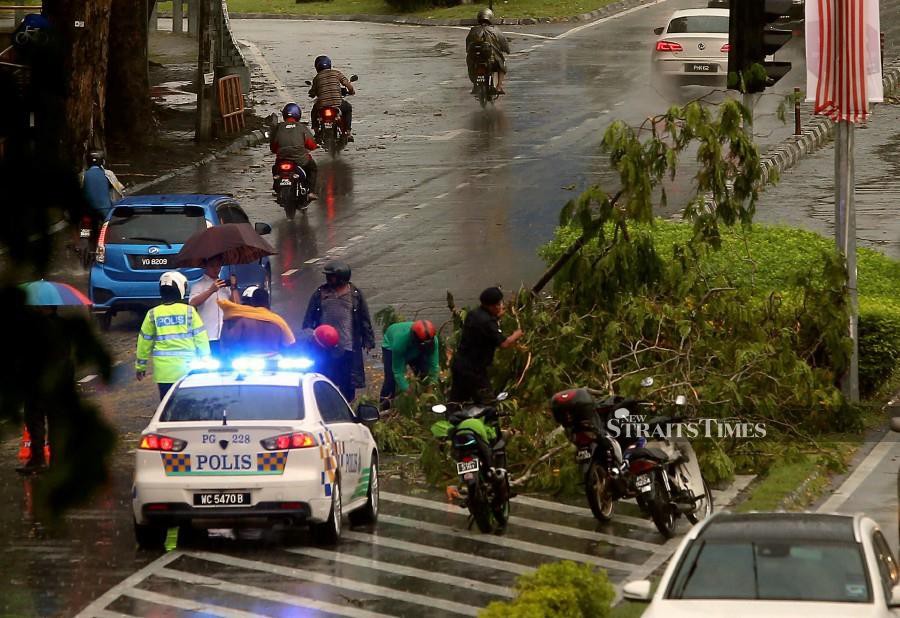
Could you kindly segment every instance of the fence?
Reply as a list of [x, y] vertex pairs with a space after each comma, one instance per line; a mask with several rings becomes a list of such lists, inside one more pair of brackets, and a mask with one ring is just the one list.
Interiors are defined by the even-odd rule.
[[241, 80], [239, 75], [229, 75], [218, 80], [218, 85], [219, 107], [224, 127], [226, 133], [231, 133], [239, 131], [243, 129], [245, 125], [244, 116], [244, 104], [241, 86]]

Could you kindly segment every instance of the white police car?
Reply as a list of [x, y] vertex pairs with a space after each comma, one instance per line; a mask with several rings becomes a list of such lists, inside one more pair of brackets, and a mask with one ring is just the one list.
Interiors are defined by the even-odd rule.
[[329, 545], [340, 538], [342, 515], [348, 513], [353, 524], [374, 523], [378, 513], [377, 446], [366, 424], [379, 419], [377, 407], [361, 404], [354, 413], [336, 387], [323, 375], [306, 372], [311, 363], [305, 359], [237, 358], [226, 367], [209, 358], [173, 386], [142, 433], [136, 455], [133, 495], [134, 524], [137, 541], [142, 548], [161, 547], [169, 527], [188, 526], [199, 528], [309, 523], [316, 540]]

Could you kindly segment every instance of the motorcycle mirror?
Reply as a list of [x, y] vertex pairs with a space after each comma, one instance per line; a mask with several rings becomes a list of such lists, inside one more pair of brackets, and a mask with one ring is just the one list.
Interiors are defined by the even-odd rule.
[[652, 377], [647, 377], [643, 379], [642, 379], [640, 383], [641, 387], [649, 387], [653, 385], [654, 381]]
[[499, 401], [503, 401], [508, 398], [509, 394], [509, 393], [505, 391], [498, 394], [496, 399], [499, 403]]
[[620, 408], [615, 410], [613, 414], [616, 419], [624, 419], [630, 417], [630, 411], [626, 408]]
[[675, 400], [675, 405], [682, 406], [686, 405], [686, 397], [683, 395], [678, 395]]
[[438, 414], [443, 414], [447, 411], [447, 407], [443, 404], [439, 404], [432, 406], [432, 408], [431, 409], [433, 413]]
[[309, 80], [306, 80], [305, 83], [306, 85], [311, 86], [312, 84], [313, 83]]
[[358, 76], [356, 75], [351, 75], [351, 78], [350, 76], [349, 81], [354, 82], [358, 80]]

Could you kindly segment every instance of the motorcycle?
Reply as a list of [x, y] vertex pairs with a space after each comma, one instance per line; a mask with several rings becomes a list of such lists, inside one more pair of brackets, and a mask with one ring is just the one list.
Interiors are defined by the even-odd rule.
[[75, 253], [81, 265], [85, 270], [89, 269], [94, 260], [96, 254], [97, 236], [95, 226], [91, 217], [86, 215], [81, 218], [78, 228], [78, 235], [73, 247]]
[[497, 92], [494, 82], [494, 75], [491, 69], [491, 63], [492, 51], [489, 43], [474, 43], [471, 52], [474, 56], [475, 70], [475, 77], [476, 95], [482, 108], [486, 108], [487, 102], [492, 104], [501, 94]]
[[[630, 421], [635, 414], [653, 408], [651, 403], [616, 396], [597, 401], [598, 390], [580, 388], [557, 392], [550, 401], [553, 417], [564, 429], [568, 438], [576, 447], [576, 458], [584, 484], [587, 499], [595, 518], [604, 522], [612, 519], [615, 501], [634, 498], [643, 513], [651, 518], [661, 534], [667, 538], [674, 537], [678, 517], [683, 515], [693, 524], [710, 515], [713, 509], [712, 495], [701, 473], [696, 455], [689, 441], [680, 437], [648, 439], [640, 435], [632, 436], [620, 430], [617, 436], [610, 428]], [[657, 417], [641, 422], [648, 436], [668, 435], [665, 430], [672, 424], [682, 421], [684, 417]], [[654, 384], [651, 377], [641, 381], [644, 387]], [[679, 396], [676, 400], [677, 407], [685, 404], [685, 397]]]
[[[468, 509], [470, 514], [470, 528], [473, 521], [482, 533], [488, 533], [505, 528], [509, 517], [511, 491], [506, 465], [505, 441], [499, 426], [500, 412], [495, 405], [480, 405], [456, 406], [452, 412], [443, 403], [431, 407], [434, 413], [447, 416], [446, 418], [433, 424], [430, 431], [436, 438], [450, 443], [460, 481], [460, 495], [463, 507]], [[502, 391], [496, 399], [497, 404], [508, 397], [508, 393]]]
[[[300, 165], [293, 161], [276, 158], [273, 174], [274, 188], [276, 195], [276, 202], [284, 209], [287, 219], [293, 220], [297, 210], [305, 211], [309, 205], [310, 186], [306, 173]], [[270, 129], [264, 133], [268, 139], [278, 122], [278, 115], [273, 113], [269, 118]]]
[[[340, 106], [322, 106], [318, 108], [317, 117], [313, 119], [313, 130], [317, 144], [329, 153], [333, 159], [338, 153], [346, 147], [348, 140], [342, 117]], [[342, 86], [341, 91], [342, 98], [348, 96], [348, 90]], [[358, 80], [358, 75], [351, 75], [349, 81], [354, 82]], [[306, 85], [312, 85], [312, 81], [306, 81]]]

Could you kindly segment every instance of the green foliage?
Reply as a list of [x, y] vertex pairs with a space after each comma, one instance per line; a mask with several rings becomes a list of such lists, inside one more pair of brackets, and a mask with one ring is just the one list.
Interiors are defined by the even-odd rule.
[[462, 0], [385, 0], [388, 6], [397, 11], [404, 13], [412, 12], [431, 7], [451, 7], [460, 4]]
[[518, 576], [516, 584], [516, 596], [513, 600], [504, 602], [498, 601], [492, 602], [479, 614], [479, 618], [505, 618], [511, 616], [527, 618], [609, 618], [611, 610], [611, 603], [614, 598], [614, 590], [609, 581], [605, 570], [595, 571], [591, 566], [568, 561], [543, 564], [534, 573]]
[[382, 334], [386, 331], [388, 327], [395, 323], [405, 321], [404, 316], [397, 311], [396, 308], [391, 305], [387, 305], [375, 313], [374, 316], [375, 323], [379, 324], [382, 329]]

